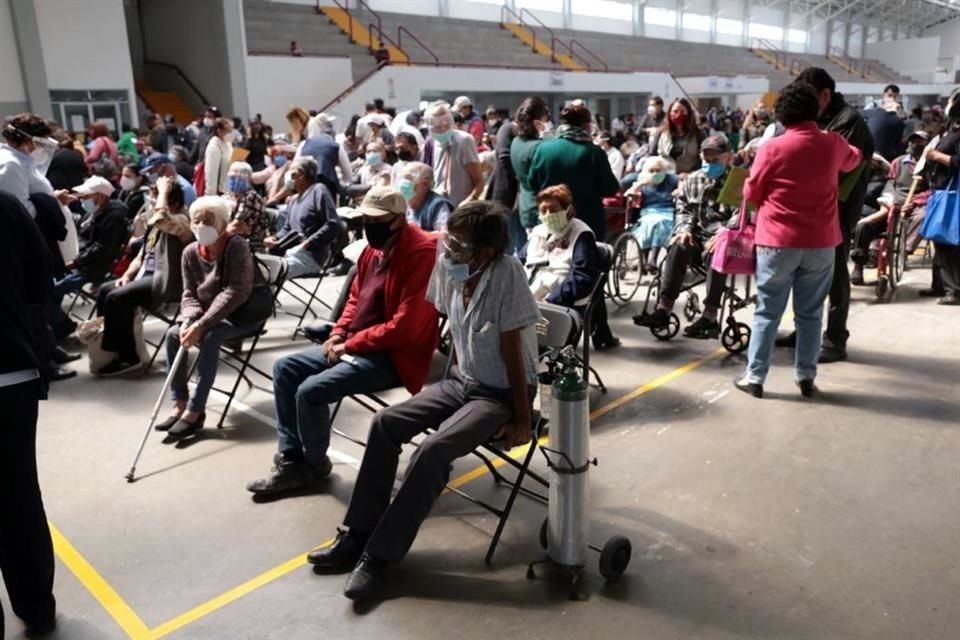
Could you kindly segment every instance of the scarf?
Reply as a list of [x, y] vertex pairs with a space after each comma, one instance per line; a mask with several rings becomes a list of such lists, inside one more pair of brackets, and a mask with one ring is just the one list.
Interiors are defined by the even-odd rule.
[[574, 142], [587, 143], [592, 143], [592, 136], [587, 130], [581, 127], [577, 127], [566, 124], [562, 124], [557, 129], [557, 137], [564, 138]]

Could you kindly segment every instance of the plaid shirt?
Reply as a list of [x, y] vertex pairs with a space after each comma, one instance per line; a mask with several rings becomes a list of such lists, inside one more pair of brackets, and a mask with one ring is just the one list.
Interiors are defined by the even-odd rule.
[[250, 229], [250, 234], [246, 237], [249, 242], [252, 251], [258, 252], [263, 250], [263, 241], [270, 230], [270, 218], [265, 209], [264, 198], [251, 188], [243, 196], [238, 202], [235, 195], [228, 196], [233, 203], [233, 210], [231, 219], [246, 223]]
[[705, 171], [701, 169], [690, 174], [680, 183], [680, 194], [677, 200], [674, 233], [690, 233], [702, 243], [709, 239], [731, 220], [738, 211], [734, 208], [717, 202], [721, 189], [729, 173], [728, 167], [722, 176], [715, 180], [708, 177]]

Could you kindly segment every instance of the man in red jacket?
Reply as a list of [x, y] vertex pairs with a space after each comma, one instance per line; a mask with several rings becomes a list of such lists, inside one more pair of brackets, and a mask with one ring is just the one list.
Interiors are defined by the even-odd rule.
[[369, 191], [359, 209], [363, 214], [364, 232], [369, 245], [360, 256], [357, 273], [344, 311], [322, 346], [277, 360], [273, 371], [279, 449], [271, 476], [249, 483], [246, 489], [255, 494], [268, 495], [301, 490], [330, 474], [333, 467], [327, 455], [331, 430], [329, 405], [349, 395], [375, 392], [402, 385], [415, 395], [425, 382], [438, 340], [438, 312], [425, 296], [436, 256], [436, 237], [406, 223], [406, 203], [399, 191], [388, 187], [375, 187]]

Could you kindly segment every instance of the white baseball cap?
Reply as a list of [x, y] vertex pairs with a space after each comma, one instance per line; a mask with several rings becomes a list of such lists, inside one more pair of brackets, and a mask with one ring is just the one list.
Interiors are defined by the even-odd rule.
[[98, 176], [93, 176], [88, 178], [80, 185], [73, 189], [74, 193], [81, 195], [85, 195], [100, 194], [110, 196], [114, 193], [115, 188], [109, 181], [102, 177]]

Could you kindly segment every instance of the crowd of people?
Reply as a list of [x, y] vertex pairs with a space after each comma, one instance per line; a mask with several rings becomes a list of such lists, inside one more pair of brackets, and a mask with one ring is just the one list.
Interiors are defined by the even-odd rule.
[[[592, 344], [599, 350], [616, 349], [603, 302], [590, 304], [609, 265], [600, 245], [610, 239], [604, 199], [624, 196], [647, 269], [661, 277], [655, 309], [633, 317], [637, 326], [666, 327], [689, 268], [697, 264], [707, 273], [704, 309], [683, 334], [704, 340], [719, 336], [718, 314], [727, 277], [710, 260], [721, 230], [738, 225], [745, 211], [719, 197], [735, 165], [750, 171], [741, 197], [757, 211], [757, 305], [747, 367], [736, 388], [761, 398], [774, 345], [796, 347], [796, 381], [803, 396], [814, 396], [817, 364], [847, 358], [850, 285], [861, 283], [879, 218], [863, 210], [875, 181], [892, 182], [894, 200], [916, 224], [932, 191], [945, 189], [960, 171], [960, 99], [955, 92], [947, 106], [900, 117], [898, 88], [888, 86], [882, 106], [862, 113], [847, 103], [826, 71], [811, 67], [783, 90], [774, 106], [759, 102], [745, 114], [713, 108], [702, 117], [685, 97], [667, 104], [654, 95], [642, 120], [626, 113], [606, 128], [579, 99], [553, 114], [539, 96], [526, 97], [512, 115], [492, 106], [481, 116], [466, 96], [399, 113], [374, 100], [337, 135], [335, 117], [294, 106], [281, 133], [256, 117], [245, 124], [209, 106], [201, 119], [182, 127], [170, 117], [149, 116], [144, 131], [111, 132], [99, 122], [80, 135], [28, 112], [5, 120], [0, 147], [0, 206], [5, 224], [5, 344], [0, 389], [18, 426], [3, 435], [33, 441], [37, 399], [45, 397], [47, 383], [77, 374], [63, 366], [78, 357], [62, 347], [79, 325], [69, 316], [70, 298], [82, 292], [95, 302], [101, 377], [129, 375], [148, 365], [135, 327], [139, 309], [152, 312], [172, 302], [179, 310], [165, 337], [168, 368], [181, 348], [198, 350], [197, 383], [191, 394], [184, 360], [172, 376], [170, 416], [156, 425], [174, 443], [202, 430], [222, 344], [255, 333], [266, 317], [250, 310], [264, 280], [262, 262], [281, 261], [288, 280], [354, 268], [344, 309], [331, 326], [311, 327], [305, 333], [318, 344], [274, 362], [273, 376], [278, 442], [270, 473], [246, 485], [252, 494], [275, 496], [305, 489], [330, 474], [331, 405], [347, 396], [403, 386], [413, 397], [376, 415], [343, 528], [332, 547], [310, 554], [309, 561], [324, 571], [351, 571], [345, 593], [357, 599], [375, 593], [387, 564], [401, 561], [446, 482], [452, 461], [494, 437], [511, 446], [529, 441], [536, 374], [538, 304], [550, 303], [592, 314]], [[27, 517], [0, 536], [4, 575], [36, 556], [41, 577], [49, 574], [49, 542], [33, 464], [21, 459], [2, 468], [20, 474], [29, 487], [17, 496]], [[936, 243], [933, 287], [920, 294], [940, 296], [942, 304], [960, 304], [960, 247]], [[14, 611], [34, 628], [49, 624], [53, 603], [46, 578], [10, 590]], [[424, 388], [439, 339], [439, 317], [447, 318], [454, 364], [444, 381]], [[397, 494], [390, 498], [401, 446], [426, 431]], [[354, 264], [340, 251], [346, 230], [344, 206], [363, 246]], [[792, 290], [797, 333], [777, 338], [776, 331]], [[843, 195], [839, 185], [851, 174], [853, 187]], [[821, 338], [824, 302], [829, 299], [827, 326]], [[855, 268], [851, 279], [847, 265], [852, 248]], [[881, 208], [893, 201], [874, 197]]]

